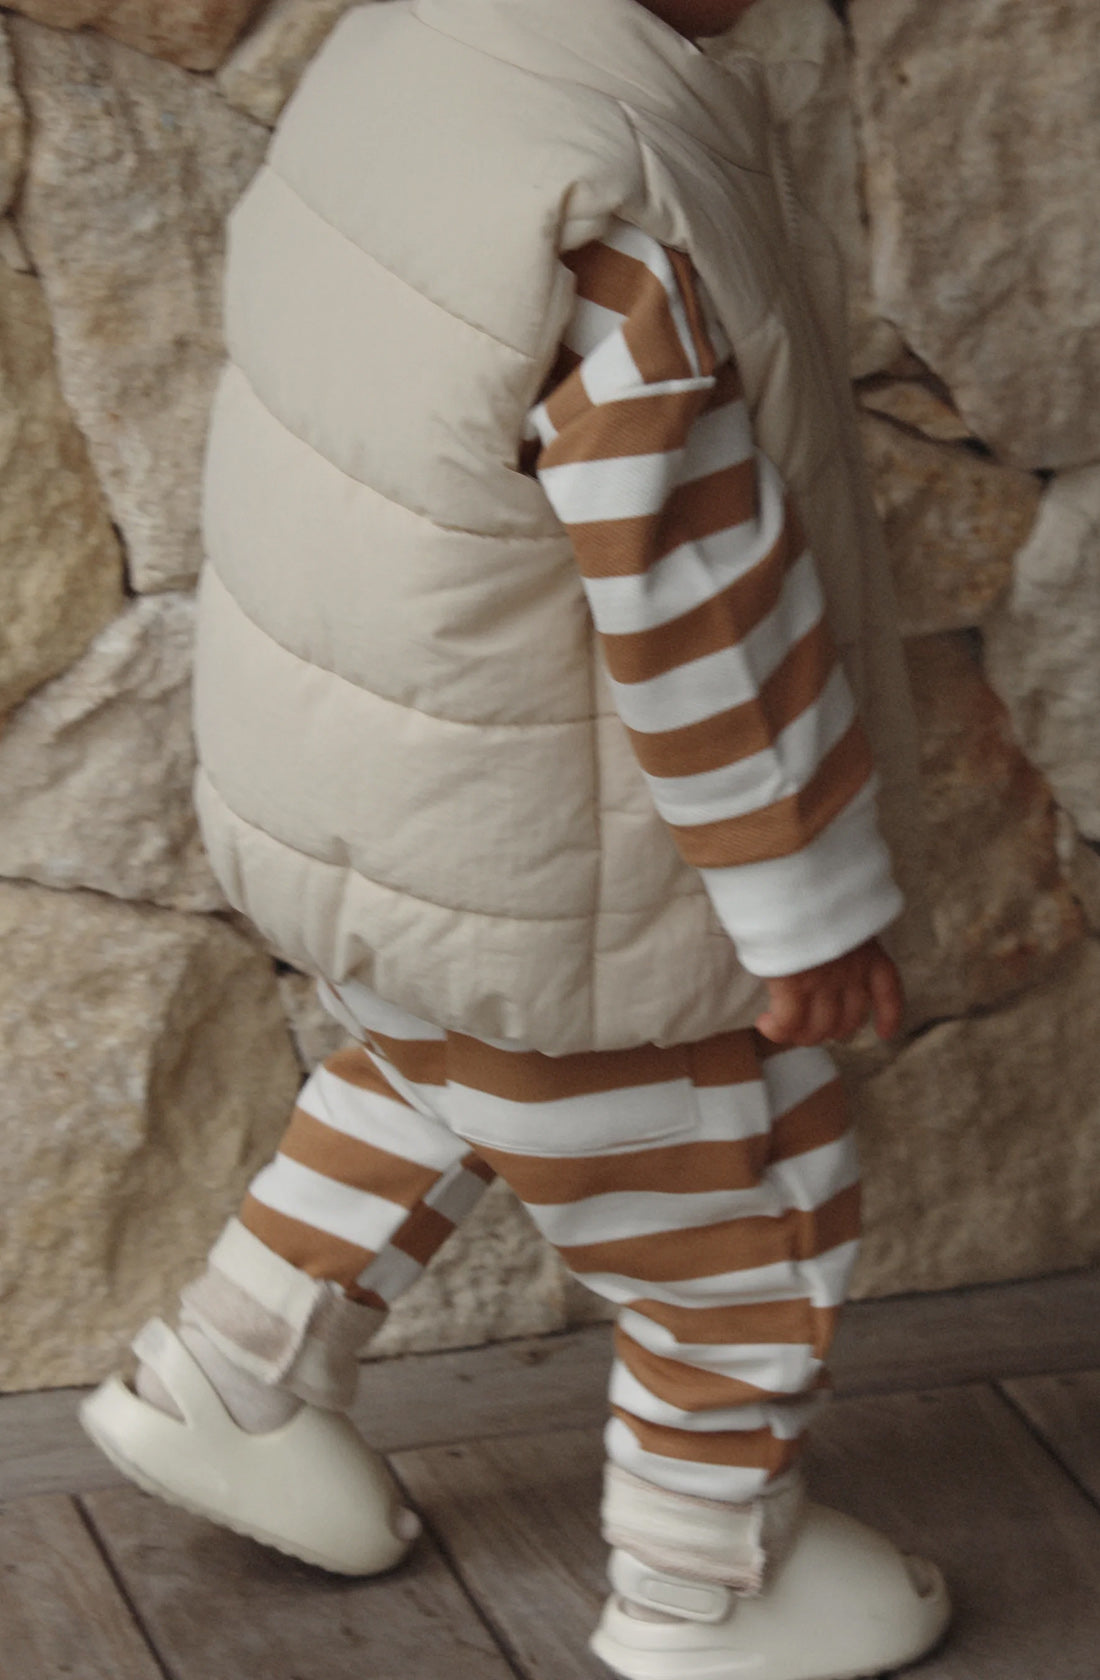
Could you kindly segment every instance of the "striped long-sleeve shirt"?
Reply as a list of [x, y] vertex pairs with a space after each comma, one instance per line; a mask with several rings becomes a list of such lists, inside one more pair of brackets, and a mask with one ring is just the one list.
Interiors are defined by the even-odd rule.
[[699, 868], [715, 908], [749, 971], [765, 977], [799, 972], [852, 950], [896, 918], [902, 903], [877, 826], [870, 750], [828, 630], [817, 569], [776, 466], [756, 447], [734, 356], [689, 259], [618, 221], [602, 239], [565, 258], [576, 279], [576, 305], [555, 374], [528, 420], [529, 458], [573, 545], [619, 711], [655, 800], [685, 860]]

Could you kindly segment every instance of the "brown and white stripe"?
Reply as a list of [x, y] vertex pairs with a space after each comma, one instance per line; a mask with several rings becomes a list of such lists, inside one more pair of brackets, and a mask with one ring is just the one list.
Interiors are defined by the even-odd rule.
[[309, 1275], [334, 1280], [355, 1300], [385, 1308], [418, 1278], [431, 1257], [478, 1201], [495, 1174], [453, 1133], [419, 1112], [379, 1072], [375, 1062], [354, 1047], [333, 1056], [306, 1083], [276, 1157], [254, 1180], [238, 1217], [253, 1236]]
[[792, 973], [851, 949], [894, 918], [901, 906], [875, 820], [870, 750], [828, 630], [818, 572], [777, 469], [756, 447], [734, 357], [687, 257], [616, 221], [602, 239], [565, 258], [576, 279], [576, 310], [550, 388], [528, 418], [528, 437], [539, 445], [532, 465], [570, 537], [609, 671], [612, 693], [658, 807], [686, 860], [699, 868], [747, 967], [759, 974]]
[[505, 1179], [578, 1277], [620, 1307], [607, 1442], [611, 1462], [666, 1490], [741, 1503], [790, 1468], [825, 1382], [824, 1361], [856, 1248], [860, 1209], [855, 1160], [836, 1073], [822, 1050], [778, 1051], [748, 1029], [690, 1045], [551, 1057], [434, 1028], [382, 1002], [361, 986], [339, 987], [342, 1018], [358, 1020], [364, 1044], [333, 1056], [308, 1082], [276, 1159], [255, 1181], [239, 1219], [256, 1238], [310, 1276], [331, 1279], [367, 1305], [387, 1306], [409, 1285], [496, 1174]]

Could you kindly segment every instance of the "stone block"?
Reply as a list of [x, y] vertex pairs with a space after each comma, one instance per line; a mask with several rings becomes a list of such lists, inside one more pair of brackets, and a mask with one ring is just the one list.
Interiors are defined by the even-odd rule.
[[875, 414], [863, 414], [860, 427], [876, 505], [883, 523], [894, 574], [903, 634], [914, 636], [978, 625], [1011, 584], [1013, 556], [1032, 532], [1043, 493], [1039, 478], [1001, 466], [964, 446], [937, 442]]
[[1100, 856], [1094, 846], [1077, 838], [1071, 855], [1064, 865], [1068, 882], [1091, 931], [1100, 933]]
[[0, 17], [0, 215], [8, 210], [18, 190], [21, 180], [25, 154], [26, 122], [24, 108], [14, 81], [14, 64], [9, 34], [5, 23]]
[[138, 600], [100, 634], [74, 666], [32, 695], [11, 717], [0, 739], [0, 876], [20, 878], [57, 888], [86, 887], [124, 899], [143, 900], [186, 910], [213, 910], [226, 907], [199, 840], [191, 793], [195, 759], [190, 726], [190, 670], [195, 608], [191, 596], [170, 593]]
[[1100, 842], [1088, 842], [1081, 837], [1068, 813], [1058, 809], [1058, 855], [1065, 876], [1090, 931], [1100, 933]]
[[1008, 714], [983, 677], [971, 639], [964, 634], [922, 638], [908, 644], [908, 662], [920, 727], [923, 816], [925, 820], [928, 894], [935, 945], [905, 966], [909, 999], [908, 1026], [992, 1007], [1044, 979], [1084, 935], [1086, 921], [1063, 864], [1058, 812], [1049, 785], [1024, 756], [1014, 738]]
[[123, 605], [122, 557], [83, 441], [58, 385], [49, 317], [38, 281], [0, 262], [0, 551], [0, 717], [36, 687], [66, 667]]
[[218, 920], [125, 905], [97, 895], [0, 884], [0, 1066], [0, 1179], [5, 1187], [5, 1215], [0, 1242], [0, 1297], [5, 1303], [0, 1390], [89, 1383], [115, 1367], [132, 1333], [151, 1313], [171, 1311], [179, 1287], [200, 1269], [209, 1245], [258, 1168], [272, 1153], [290, 1112], [299, 1076], [268, 958]]
[[880, 415], [924, 436], [943, 443], [973, 442], [972, 432], [947, 400], [920, 377], [906, 378], [891, 378], [887, 376], [869, 381], [859, 391], [859, 402], [866, 411]]
[[0, 218], [0, 261], [15, 273], [26, 275], [33, 274], [33, 267], [11, 216], [7, 215]]
[[1047, 776], [1058, 798], [1086, 838], [1100, 841], [1100, 467], [1095, 466], [1059, 476], [1047, 490], [1034, 532], [1016, 557], [1012, 589], [984, 627], [986, 666], [990, 681], [1007, 706], [1021, 747]]
[[55, 330], [62, 387], [83, 430], [129, 556], [131, 584], [140, 592], [181, 587], [193, 581], [200, 563], [199, 480], [211, 396], [222, 358], [221, 295], [225, 218], [262, 159], [267, 131], [226, 106], [211, 83], [94, 35], [64, 34], [18, 19], [13, 26], [19, 82], [33, 121], [26, 187], [18, 207], [19, 227], [45, 288]]
[[1089, 1029], [1100, 984], [1100, 944], [1090, 938], [1065, 956], [1053, 977], [1003, 1008], [978, 1017], [935, 1025], [906, 1046], [891, 1064], [866, 1071], [850, 1053], [846, 1054], [865, 1167], [865, 1243], [855, 1282], [856, 1295], [880, 1295], [988, 1283], [1095, 1264], [1100, 1258], [1100, 1035]]
[[1090, 212], [1100, 168], [1100, 8], [1091, 0], [1036, 6], [1032, 0], [850, 0], [848, 23], [855, 50], [855, 88], [864, 154], [875, 304], [947, 387], [970, 428], [1006, 461], [1020, 467], [1061, 469], [1100, 458], [1100, 336], [1096, 331], [1096, 277], [1100, 269], [1100, 219]]
[[92, 28], [146, 53], [167, 59], [192, 70], [211, 70], [217, 67], [262, 0], [7, 0], [11, 8], [40, 23], [60, 29]]

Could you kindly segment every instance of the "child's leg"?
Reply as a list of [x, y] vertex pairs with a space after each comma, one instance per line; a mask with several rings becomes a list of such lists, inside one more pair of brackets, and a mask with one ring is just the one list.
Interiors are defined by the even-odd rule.
[[[476, 1204], [493, 1175], [434, 1113], [431, 1101], [392, 1086], [366, 1050], [356, 1047], [330, 1058], [307, 1083], [274, 1162], [258, 1175], [239, 1213], [218, 1240], [204, 1274], [184, 1291], [178, 1335], [156, 1319], [134, 1339], [140, 1365], [133, 1388], [113, 1377], [82, 1405], [83, 1425], [116, 1465], [146, 1490], [313, 1563], [345, 1573], [370, 1574], [392, 1567], [406, 1552], [419, 1527], [379, 1456], [368, 1447], [341, 1411], [354, 1395], [358, 1354], [394, 1298], [412, 1283], [457, 1222]], [[406, 1040], [439, 1054], [444, 1036], [404, 1017]], [[420, 1055], [427, 1086], [433, 1072]]]
[[[420, 1102], [415, 1106], [385, 1080], [367, 1051], [353, 1046], [329, 1058], [307, 1081], [275, 1158], [257, 1175], [239, 1212], [214, 1247], [205, 1273], [182, 1294], [181, 1335], [243, 1428], [275, 1427], [293, 1411], [294, 1397], [327, 1407], [345, 1408], [353, 1399], [358, 1358], [393, 1300], [412, 1284], [454, 1227], [476, 1204], [494, 1174]], [[165, 1404], [155, 1378], [139, 1370], [138, 1392]]]
[[[604, 1516], [605, 1538], [644, 1562], [724, 1583], [740, 1592], [758, 1592], [770, 1567], [786, 1554], [803, 1511], [799, 1463], [806, 1430], [829, 1384], [825, 1363], [858, 1248], [859, 1218], [858, 1164], [841, 1087], [829, 1058], [819, 1050], [795, 1050], [763, 1055], [758, 1068], [768, 1127], [758, 1153], [750, 1146], [729, 1216], [701, 1229], [645, 1235], [599, 1254], [566, 1255], [591, 1286], [624, 1304], [617, 1328]], [[710, 1083], [704, 1066], [696, 1074], [701, 1107], [753, 1109], [758, 1097], [743, 1089]]]
[[799, 1511], [797, 1463], [804, 1431], [825, 1383], [824, 1360], [857, 1247], [859, 1204], [856, 1160], [838, 1080], [827, 1054], [811, 1049], [767, 1054], [764, 1042], [748, 1030], [690, 1046], [589, 1057], [534, 1058], [454, 1040], [448, 1046], [449, 1120], [523, 1199], [535, 1222], [585, 1284], [623, 1307], [616, 1335], [605, 1525], [611, 1543], [666, 1564], [674, 1554], [686, 1569], [726, 1572], [740, 1590], [759, 1588], [768, 1554], [781, 1551]]
[[913, 1661], [940, 1638], [950, 1609], [939, 1572], [852, 1520], [803, 1501], [797, 1463], [803, 1435], [824, 1384], [823, 1363], [856, 1250], [859, 1197], [855, 1158], [835, 1070], [820, 1050], [775, 1051], [749, 1031], [686, 1047], [551, 1059], [450, 1038], [446, 1117], [521, 1197], [539, 1226], [586, 1284], [621, 1306], [611, 1394], [604, 1532], [611, 1544], [612, 1594], [592, 1643], [598, 1655], [627, 1680], [734, 1680], [750, 1672], [762, 1680], [811, 1680], [892, 1670]]

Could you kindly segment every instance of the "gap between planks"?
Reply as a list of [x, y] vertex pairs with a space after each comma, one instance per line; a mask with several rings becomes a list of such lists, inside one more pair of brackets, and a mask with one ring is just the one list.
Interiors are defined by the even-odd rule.
[[61, 1495], [44, 1495], [0, 1507], [0, 1680], [159, 1680], [164, 1680], [165, 1671], [154, 1657], [74, 1500]]
[[1028, 1378], [1002, 1382], [1001, 1390], [1046, 1447], [1086, 1495], [1100, 1508], [1100, 1371]]

